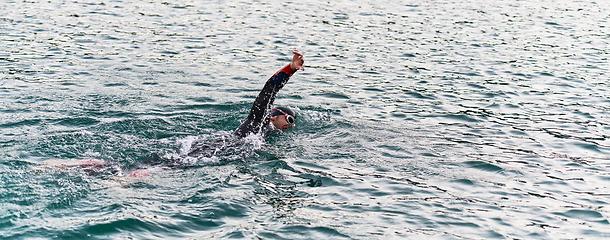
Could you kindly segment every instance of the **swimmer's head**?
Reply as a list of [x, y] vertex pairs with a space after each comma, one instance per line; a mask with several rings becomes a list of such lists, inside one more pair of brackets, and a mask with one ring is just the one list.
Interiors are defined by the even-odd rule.
[[276, 128], [281, 130], [283, 131], [289, 128], [294, 125], [295, 125], [295, 121], [296, 117], [295, 112], [290, 109], [290, 108], [282, 106], [274, 107], [271, 111], [271, 115], [270, 119], [273, 124]]

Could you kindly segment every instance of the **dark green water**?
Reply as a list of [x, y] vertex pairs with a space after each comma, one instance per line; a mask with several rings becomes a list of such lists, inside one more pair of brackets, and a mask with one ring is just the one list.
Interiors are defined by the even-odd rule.
[[[200, 239], [221, 238], [266, 239], [610, 239], [610, 81], [608, 77], [610, 50], [610, 3], [603, 1], [357, 1], [290, 2], [156, 1], [2, 1], [0, 9], [0, 239]], [[124, 177], [152, 156], [179, 156], [193, 141], [216, 138], [234, 130], [244, 118], [265, 80], [290, 60], [293, 47], [306, 55], [306, 71], [296, 73], [275, 102], [297, 109], [297, 127], [263, 141], [252, 138], [235, 148], [232, 154], [184, 162], [189, 168], [148, 167], [153, 176], [136, 180]], [[42, 162], [49, 159], [74, 161], [96, 157], [112, 164], [97, 170], [43, 168]]]

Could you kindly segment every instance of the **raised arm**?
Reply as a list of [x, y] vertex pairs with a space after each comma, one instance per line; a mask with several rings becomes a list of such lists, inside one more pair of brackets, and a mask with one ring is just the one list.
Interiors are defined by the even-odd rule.
[[247, 118], [236, 130], [234, 134], [239, 137], [244, 137], [251, 133], [258, 134], [262, 134], [263, 128], [269, 124], [269, 116], [276, 96], [278, 92], [288, 81], [290, 77], [298, 70], [304, 70], [303, 66], [304, 62], [303, 55], [297, 50], [291, 51], [294, 55], [291, 63], [287, 65], [274, 74], [266, 83], [254, 102], [250, 112]]

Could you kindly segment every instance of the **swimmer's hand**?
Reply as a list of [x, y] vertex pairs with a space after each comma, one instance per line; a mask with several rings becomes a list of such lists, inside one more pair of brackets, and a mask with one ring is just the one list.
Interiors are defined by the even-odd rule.
[[298, 70], [305, 70], [303, 66], [304, 62], [303, 55], [296, 49], [291, 52], [294, 54], [291, 64], [290, 62], [290, 65], [291, 69], [296, 72]]

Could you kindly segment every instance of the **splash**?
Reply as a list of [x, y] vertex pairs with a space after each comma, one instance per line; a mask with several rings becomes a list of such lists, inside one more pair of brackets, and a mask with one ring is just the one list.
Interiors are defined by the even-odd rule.
[[186, 167], [212, 165], [225, 163], [240, 160], [255, 155], [257, 150], [262, 148], [265, 143], [265, 141], [261, 135], [249, 135], [242, 139], [235, 136], [230, 132], [224, 131], [220, 131], [209, 135], [191, 136], [176, 140], [179, 150], [175, 153], [166, 154], [163, 158], [172, 160]]

